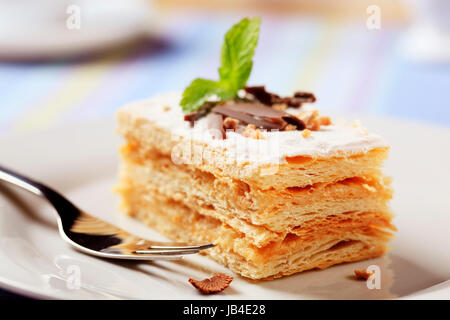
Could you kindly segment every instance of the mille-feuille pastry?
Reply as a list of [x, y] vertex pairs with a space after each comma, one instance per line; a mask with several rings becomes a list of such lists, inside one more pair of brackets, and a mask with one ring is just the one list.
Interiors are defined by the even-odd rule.
[[244, 19], [227, 33], [222, 51], [222, 63], [219, 81], [197, 79], [182, 93], [169, 93], [126, 105], [118, 111], [119, 133], [126, 139], [121, 151], [122, 161], [118, 191], [121, 197], [123, 211], [154, 228], [173, 240], [192, 243], [215, 243], [215, 247], [204, 251], [209, 256], [242, 276], [254, 279], [271, 279], [315, 268], [323, 269], [335, 264], [377, 257], [384, 253], [395, 229], [391, 223], [392, 215], [388, 204], [392, 194], [389, 179], [379, 170], [388, 155], [389, 146], [381, 137], [368, 131], [360, 125], [334, 121], [321, 115], [312, 106], [316, 99], [312, 93], [298, 92], [289, 97], [283, 97], [266, 91], [263, 86], [245, 87], [249, 72], [240, 75], [246, 80], [232, 78], [234, 73], [249, 67], [246, 61], [235, 62], [246, 55], [252, 57], [259, 30], [259, 19]]

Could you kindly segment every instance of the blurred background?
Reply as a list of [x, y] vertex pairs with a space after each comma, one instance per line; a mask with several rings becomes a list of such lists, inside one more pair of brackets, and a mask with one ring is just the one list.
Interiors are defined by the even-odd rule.
[[260, 40], [249, 85], [265, 84], [268, 89], [284, 95], [297, 90], [313, 91], [318, 98], [317, 105], [323, 112], [398, 117], [446, 126], [450, 126], [450, 1], [446, 0], [245, 0], [0, 0], [0, 137], [110, 115], [124, 103], [167, 91], [182, 90], [196, 77], [216, 78], [223, 36], [230, 26], [245, 16], [262, 16]]

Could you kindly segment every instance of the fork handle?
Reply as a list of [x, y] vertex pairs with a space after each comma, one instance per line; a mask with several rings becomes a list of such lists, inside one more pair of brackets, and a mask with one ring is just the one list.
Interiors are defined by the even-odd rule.
[[54, 208], [61, 217], [64, 213], [65, 216], [73, 216], [74, 219], [79, 213], [79, 209], [67, 199], [59, 193], [47, 186], [30, 178], [29, 178], [10, 169], [5, 168], [0, 165], [0, 180], [11, 184], [17, 186], [34, 194], [42, 197], [49, 201]]
[[10, 183], [35, 194], [39, 196], [44, 196], [41, 188], [41, 184], [37, 182], [18, 173], [4, 167], [0, 166], [0, 180]]

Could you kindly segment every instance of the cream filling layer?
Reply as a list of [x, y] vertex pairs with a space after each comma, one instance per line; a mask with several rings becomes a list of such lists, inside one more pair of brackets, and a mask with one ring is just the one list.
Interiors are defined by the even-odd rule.
[[[263, 131], [264, 139], [258, 140], [245, 137], [238, 133], [232, 132], [227, 132], [227, 139], [222, 140], [214, 139], [212, 135], [207, 129], [206, 117], [198, 120], [193, 128], [184, 119], [184, 115], [179, 104], [181, 97], [181, 93], [166, 93], [147, 100], [137, 101], [123, 107], [118, 111], [128, 113], [134, 119], [145, 119], [171, 131], [174, 139], [189, 138], [219, 148], [227, 150], [231, 155], [235, 155], [238, 162], [256, 161], [261, 164], [280, 163], [286, 163], [286, 157], [304, 156], [319, 157], [348, 156], [358, 154], [362, 154], [376, 148], [388, 147], [386, 141], [380, 136], [370, 132], [362, 126], [348, 123], [341, 121], [328, 126], [322, 126], [319, 131], [313, 131], [309, 137], [303, 137], [301, 131], [287, 131], [277, 132]], [[301, 109], [288, 109], [287, 112], [294, 114], [304, 110], [308, 110], [309, 106], [304, 105]]]

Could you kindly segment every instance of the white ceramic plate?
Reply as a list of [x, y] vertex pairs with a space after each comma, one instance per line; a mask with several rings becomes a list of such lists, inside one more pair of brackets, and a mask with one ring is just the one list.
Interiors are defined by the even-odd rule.
[[[250, 282], [236, 276], [230, 288], [218, 295], [202, 296], [186, 281], [191, 277], [202, 279], [218, 271], [232, 273], [228, 270], [203, 256], [191, 256], [182, 261], [144, 263], [109, 261], [85, 255], [74, 250], [59, 238], [52, 209], [39, 199], [18, 190], [0, 186], [0, 286], [21, 294], [34, 297], [73, 299], [108, 299], [112, 298], [159, 299], [336, 299], [411, 298], [429, 297], [450, 298], [449, 284], [439, 284], [450, 278], [450, 196], [448, 184], [450, 180], [450, 129], [383, 119], [367, 119], [364, 124], [375, 131], [382, 133], [392, 145], [391, 155], [385, 170], [394, 177], [395, 198], [392, 203], [396, 216], [394, 221], [398, 230], [390, 253], [381, 258], [337, 266], [321, 271], [311, 271], [269, 282]], [[120, 140], [115, 134], [115, 123], [112, 118], [20, 136], [16, 136], [0, 141], [1, 163], [57, 188], [87, 211], [139, 235], [155, 239], [163, 239], [160, 235], [137, 222], [123, 216], [117, 210], [117, 198], [110, 192], [116, 180], [117, 164], [117, 150]], [[367, 268], [370, 264], [381, 267], [381, 289], [368, 289], [366, 282], [352, 279], [353, 270]], [[79, 272], [81, 281], [79, 289], [73, 277]]]

